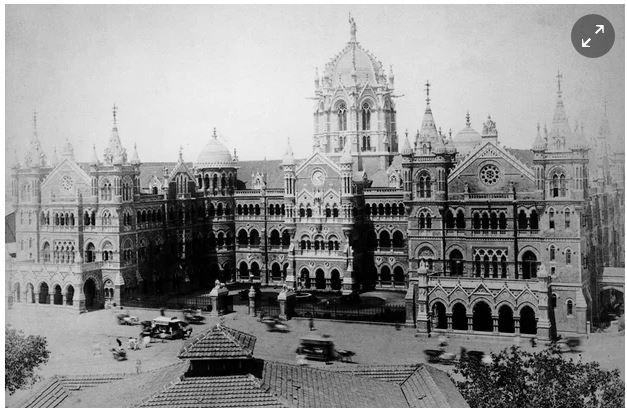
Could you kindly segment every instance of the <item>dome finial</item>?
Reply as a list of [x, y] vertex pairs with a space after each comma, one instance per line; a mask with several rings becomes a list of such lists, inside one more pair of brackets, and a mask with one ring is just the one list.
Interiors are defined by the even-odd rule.
[[356, 42], [356, 30], [357, 32], [356, 24], [354, 19], [349, 12], [349, 20], [350, 28], [351, 42]]
[[213, 131], [212, 136], [214, 139], [217, 139], [217, 134], [216, 127], [213, 127]]
[[179, 146], [179, 156], [178, 158], [179, 162], [183, 162], [183, 146], [181, 146], [183, 145]]
[[469, 128], [471, 127], [470, 115], [469, 110], [467, 110], [466, 117], [466, 127]]

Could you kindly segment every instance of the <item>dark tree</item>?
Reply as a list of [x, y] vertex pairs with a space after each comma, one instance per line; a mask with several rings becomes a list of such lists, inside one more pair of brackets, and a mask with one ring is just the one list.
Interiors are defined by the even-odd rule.
[[32, 384], [38, 379], [34, 373], [36, 368], [48, 361], [50, 352], [47, 349], [47, 343], [45, 337], [31, 335], [25, 336], [21, 330], [16, 330], [5, 326], [5, 388], [11, 396], [16, 390]]
[[455, 368], [455, 372], [462, 377], [457, 385], [462, 395], [471, 407], [561, 408], [602, 407], [624, 408], [624, 384], [617, 369], [610, 371], [602, 370], [597, 362], [585, 363], [580, 360], [566, 359], [556, 350], [552, 348], [536, 353], [525, 352], [515, 346], [492, 355], [492, 364], [487, 365], [468, 357], [464, 357]]

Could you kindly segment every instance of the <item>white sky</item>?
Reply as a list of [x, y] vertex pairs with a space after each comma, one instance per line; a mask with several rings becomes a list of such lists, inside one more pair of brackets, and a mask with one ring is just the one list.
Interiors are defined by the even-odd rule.
[[[194, 161], [215, 126], [231, 150], [235, 146], [241, 160], [282, 157], [288, 135], [298, 158], [311, 153], [313, 96], [314, 66], [322, 68], [349, 40], [348, 12], [357, 20], [357, 40], [382, 61], [386, 70], [393, 64], [397, 94], [405, 94], [397, 100], [397, 122], [399, 134], [408, 128], [413, 137], [424, 112], [424, 81], [432, 82], [432, 105], [437, 126], [455, 131], [464, 127], [466, 109], [470, 109], [473, 126], [478, 130], [489, 112], [496, 121], [501, 142], [510, 147], [529, 148], [535, 135], [537, 121], [550, 123], [555, 103], [556, 73], [558, 66], [564, 75], [564, 99], [572, 127], [576, 118], [584, 122], [589, 137], [596, 134], [605, 97], [613, 133], [624, 137], [624, 6], [459, 6], [321, 6], [20, 6], [6, 6], [6, 127], [8, 163], [15, 147], [21, 159], [32, 130], [32, 111], [38, 110], [39, 136], [48, 155], [69, 137], [78, 160], [88, 160], [94, 142], [101, 158], [111, 127], [111, 106], [118, 104], [120, 135], [130, 155], [135, 142], [142, 161], [176, 161], [179, 144], [184, 146], [184, 159]], [[617, 39], [610, 53], [598, 59], [584, 58], [572, 48], [569, 31], [577, 18], [590, 13], [602, 14], [613, 23]]]

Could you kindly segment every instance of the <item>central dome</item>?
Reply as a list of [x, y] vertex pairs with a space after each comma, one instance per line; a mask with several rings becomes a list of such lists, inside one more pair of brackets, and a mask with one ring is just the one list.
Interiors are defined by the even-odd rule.
[[232, 164], [233, 160], [232, 156], [226, 146], [218, 140], [215, 128], [213, 134], [206, 146], [203, 148], [194, 164], [194, 167], [199, 169], [206, 168], [219, 167]]
[[355, 73], [357, 84], [365, 84], [369, 82], [372, 84], [377, 84], [377, 74], [381, 68], [381, 63], [377, 61], [374, 57], [370, 55], [356, 42], [350, 42], [340, 53], [327, 67], [328, 73], [333, 85], [337, 85], [340, 83], [347, 85], [351, 84], [353, 72]]
[[453, 142], [460, 156], [464, 157], [471, 152], [474, 147], [482, 143], [482, 138], [480, 134], [475, 130], [471, 126], [470, 119], [470, 115], [468, 112], [466, 115], [466, 127], [459, 131], [454, 137]]

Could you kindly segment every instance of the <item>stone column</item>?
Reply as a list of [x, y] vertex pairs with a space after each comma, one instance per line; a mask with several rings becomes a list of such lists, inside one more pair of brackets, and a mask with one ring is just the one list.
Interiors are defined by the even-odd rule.
[[278, 298], [280, 309], [280, 313], [279, 318], [282, 320], [288, 320], [290, 316], [293, 311], [293, 307], [295, 302], [295, 296], [294, 291], [286, 286], [284, 286], [283, 290], [279, 293]]
[[452, 313], [448, 313], [446, 314], [447, 318], [447, 329], [448, 331], [452, 331]]
[[415, 294], [414, 283], [410, 281], [405, 298], [406, 316], [406, 325], [414, 327], [416, 326], [415, 315], [415, 297], [414, 299]]
[[[216, 317], [225, 313], [229, 309], [226, 305], [228, 294], [228, 289], [217, 279], [214, 287], [209, 294], [210, 299], [212, 307], [210, 315], [212, 317]], [[254, 313], [254, 295], [253, 297], [253, 315]]]
[[467, 315], [468, 331], [472, 331], [473, 329], [473, 316], [471, 315]]
[[36, 292], [34, 293], [35, 297], [35, 304], [40, 304], [40, 300], [39, 299], [40, 293]]
[[255, 316], [255, 301], [256, 293], [254, 287], [251, 285], [250, 289], [248, 294], [249, 300], [248, 312], [250, 316]]
[[425, 264], [423, 262], [417, 271], [417, 282], [415, 288], [417, 288], [415, 295], [416, 295], [415, 302], [416, 327], [419, 332], [428, 333], [429, 331], [429, 323], [428, 302], [427, 298], [428, 290], [428, 271]]
[[515, 335], [520, 335], [520, 318], [518, 317], [514, 317], [514, 331]]
[[494, 317], [492, 318], [493, 322], [493, 332], [498, 332], [498, 317]]

